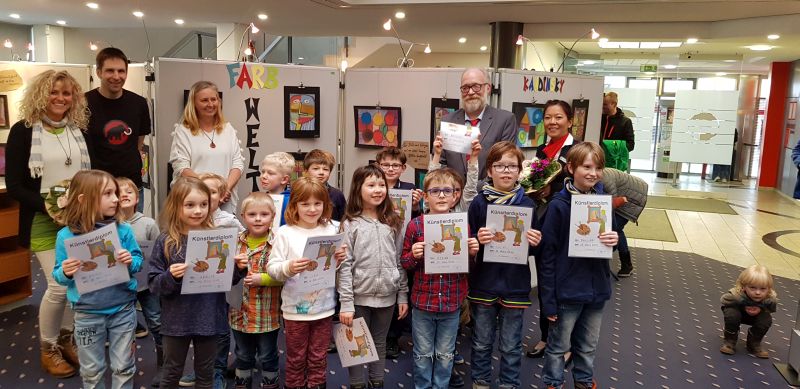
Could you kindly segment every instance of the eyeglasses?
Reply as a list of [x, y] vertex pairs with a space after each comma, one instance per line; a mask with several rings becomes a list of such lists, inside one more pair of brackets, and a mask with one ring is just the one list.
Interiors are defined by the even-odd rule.
[[492, 169], [493, 168], [495, 172], [500, 173], [506, 171], [514, 173], [519, 171], [519, 166], [517, 165], [509, 165], [496, 164], [492, 165]]
[[432, 188], [427, 191], [428, 194], [433, 197], [438, 197], [443, 194], [446, 197], [452, 196], [455, 192], [454, 189], [450, 188]]
[[467, 94], [470, 90], [470, 89], [475, 93], [476, 93], [480, 92], [482, 88], [486, 85], [490, 85], [487, 83], [483, 83], [481, 84], [462, 85], [460, 88], [461, 93], [463, 94]]
[[386, 169], [391, 169], [398, 170], [400, 169], [405, 165], [401, 164], [397, 164], [381, 163], [380, 166], [381, 168]]

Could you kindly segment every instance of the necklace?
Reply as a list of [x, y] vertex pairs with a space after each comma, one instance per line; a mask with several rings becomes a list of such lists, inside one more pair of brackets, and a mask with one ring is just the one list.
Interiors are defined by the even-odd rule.
[[67, 141], [69, 150], [69, 154], [66, 148], [64, 148], [59, 135], [54, 133], [66, 157], [65, 163], [65, 166], [69, 166], [72, 164], [71, 155], [71, 144], [69, 140], [70, 129], [64, 128], [64, 131], [67, 132]]
[[216, 148], [216, 146], [214, 142], [215, 133], [216, 131], [212, 129], [212, 135], [213, 136], [209, 137], [206, 131], [202, 129], [201, 130], [201, 131], [205, 137], [209, 139], [210, 141], [210, 148]]

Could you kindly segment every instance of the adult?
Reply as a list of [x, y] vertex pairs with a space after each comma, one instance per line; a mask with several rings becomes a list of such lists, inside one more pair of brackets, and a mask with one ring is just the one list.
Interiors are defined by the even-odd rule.
[[198, 81], [191, 87], [181, 123], [176, 125], [169, 159], [173, 169], [173, 180], [181, 176], [197, 177], [200, 173], [214, 173], [226, 178], [227, 193], [220, 198], [220, 208], [235, 215], [238, 198], [236, 188], [244, 167], [240, 144], [236, 131], [230, 123], [225, 121], [222, 111], [222, 104], [217, 86], [210, 81]]
[[648, 189], [648, 185], [643, 179], [613, 168], [603, 168], [602, 180], [605, 192], [613, 196], [614, 211], [612, 229], [618, 233], [619, 240], [615, 248], [618, 252], [621, 266], [617, 276], [621, 278], [630, 277], [633, 271], [631, 256], [624, 230], [625, 225], [630, 221], [636, 223], [646, 205]]
[[31, 248], [39, 262], [48, 284], [39, 307], [39, 327], [41, 347], [41, 365], [46, 372], [58, 378], [65, 378], [75, 375], [79, 366], [77, 351], [73, 342], [73, 312], [67, 302], [66, 288], [56, 283], [52, 275], [55, 263], [55, 242], [59, 227], [49, 215], [45, 199], [49, 192], [64, 193], [66, 189], [61, 181], [71, 179], [76, 172], [92, 167], [82, 129], [86, 127], [88, 114], [85, 100], [80, 85], [68, 72], [48, 70], [37, 75], [25, 89], [20, 106], [20, 120], [11, 128], [7, 142], [7, 161], [6, 182], [8, 193], [20, 203], [19, 222], [19, 233], [20, 245]]
[[[140, 189], [139, 198], [143, 199], [142, 171], [143, 161], [143, 147], [145, 138], [151, 131], [151, 121], [149, 108], [146, 99], [139, 95], [123, 88], [127, 78], [128, 59], [122, 51], [116, 48], [109, 47], [100, 51], [96, 57], [96, 75], [100, 80], [101, 86], [86, 93], [86, 98], [91, 115], [89, 119], [87, 139], [94, 169], [104, 170], [116, 177], [125, 177], [131, 179]], [[138, 212], [143, 210], [144, 200], [137, 205]]]
[[618, 99], [618, 94], [614, 92], [609, 92], [604, 94], [603, 105], [603, 112], [601, 120], [601, 140], [624, 140], [629, 153], [634, 150], [635, 144], [634, 132], [631, 120], [625, 116], [623, 111], [617, 107]]
[[[462, 73], [460, 90], [461, 94], [461, 108], [443, 117], [441, 121], [459, 124], [466, 124], [480, 129], [480, 142], [482, 149], [479, 155], [479, 162], [478, 171], [480, 180], [484, 179], [487, 173], [485, 164], [488, 152], [492, 145], [501, 141], [510, 141], [514, 143], [517, 123], [513, 113], [492, 107], [487, 104], [489, 94], [492, 89], [488, 74], [485, 69], [475, 68], [469, 68]], [[466, 177], [467, 169], [467, 155], [447, 150], [444, 150], [441, 160], [441, 165], [453, 168], [461, 177]]]
[[793, 193], [793, 198], [800, 199], [800, 138], [797, 143], [794, 147], [791, 155], [793, 163], [798, 170], [796, 184]]

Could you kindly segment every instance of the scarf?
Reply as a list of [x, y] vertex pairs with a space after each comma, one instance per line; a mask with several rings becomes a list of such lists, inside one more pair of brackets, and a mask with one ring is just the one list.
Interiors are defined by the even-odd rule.
[[489, 202], [494, 204], [507, 205], [519, 203], [520, 199], [525, 195], [524, 191], [518, 182], [513, 189], [507, 192], [497, 189], [488, 183], [482, 187], [484, 195]]
[[45, 130], [42, 124], [43, 120], [55, 128], [60, 128], [63, 126], [67, 135], [67, 141], [68, 143], [70, 134], [78, 145], [80, 156], [80, 166], [81, 170], [86, 170], [91, 169], [91, 164], [87, 146], [84, 138], [80, 130], [72, 123], [67, 122], [66, 118], [59, 122], [55, 122], [45, 117], [41, 120], [33, 122], [32, 131], [31, 148], [28, 166], [31, 173], [31, 177], [35, 179], [43, 176], [44, 166], [42, 155], [41, 139], [42, 133]]
[[587, 192], [589, 193], [584, 193], [579, 190], [574, 186], [573, 179], [569, 177], [568, 177], [564, 179], [564, 188], [572, 195], [593, 194], [597, 194], [597, 193], [594, 187], [590, 188], [591, 189]]
[[563, 146], [565, 142], [570, 135], [568, 134], [559, 139], [551, 139], [550, 143], [545, 146], [543, 150], [548, 159], [552, 160], [556, 159], [556, 156]]

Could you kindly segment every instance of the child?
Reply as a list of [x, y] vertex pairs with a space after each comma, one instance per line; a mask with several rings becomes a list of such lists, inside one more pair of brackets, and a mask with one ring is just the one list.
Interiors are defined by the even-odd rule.
[[[146, 241], [154, 241], [160, 233], [156, 221], [136, 210], [139, 202], [139, 189], [133, 181], [126, 177], [117, 177], [116, 181], [120, 191], [120, 220], [130, 224], [137, 242]], [[159, 298], [150, 292], [146, 284], [138, 286], [137, 299], [141, 307], [141, 310], [150, 333], [153, 337], [156, 350], [156, 373], [153, 378], [152, 384], [159, 385], [161, 377], [161, 370], [163, 363], [163, 352], [160, 332], [161, 320], [161, 312]], [[140, 331], [141, 325], [137, 321], [137, 338]], [[147, 335], [147, 330], [142, 327], [143, 332]]]
[[741, 323], [750, 325], [746, 343], [748, 352], [759, 358], [769, 358], [767, 350], [761, 348], [761, 341], [771, 326], [772, 322], [771, 314], [776, 311], [777, 301], [777, 295], [773, 288], [773, 279], [768, 269], [762, 265], [753, 265], [741, 272], [734, 287], [721, 296], [721, 300], [724, 322], [724, 342], [719, 352], [730, 355], [735, 354], [735, 348]]
[[[339, 279], [338, 288], [341, 305], [340, 322], [351, 327], [354, 317], [363, 317], [371, 333], [380, 360], [368, 364], [369, 387], [374, 388], [384, 388], [386, 337], [396, 303], [398, 307], [398, 319], [406, 317], [408, 306], [407, 294], [408, 290], [406, 271], [399, 265], [397, 250], [402, 222], [388, 196], [385, 174], [375, 165], [359, 167], [353, 174], [347, 210], [342, 226], [346, 246], [351, 248], [338, 271]], [[349, 367], [350, 389], [366, 389], [362, 363]]]
[[[59, 223], [65, 225], [57, 234], [56, 247], [56, 263], [52, 274], [57, 283], [67, 287], [67, 297], [75, 313], [75, 334], [80, 364], [80, 372], [84, 387], [102, 387], [106, 368], [105, 345], [108, 340], [113, 388], [132, 388], [136, 369], [132, 346], [136, 321], [135, 301], [137, 286], [137, 281], [132, 275], [140, 270], [142, 263], [142, 255], [131, 227], [117, 220], [119, 210], [118, 197], [119, 190], [113, 176], [104, 171], [94, 170], [81, 170], [72, 178], [67, 205], [57, 219]], [[116, 261], [126, 266], [131, 277], [129, 281], [81, 295], [78, 291], [73, 277], [82, 265], [81, 259], [67, 257], [65, 240], [81, 234], [85, 234], [109, 224], [115, 224], [122, 247], [116, 251]]]
[[227, 185], [223, 177], [213, 173], [201, 173], [198, 177], [209, 189], [211, 196], [211, 201], [209, 205], [209, 211], [212, 216], [213, 224], [215, 228], [225, 228], [236, 227], [240, 233], [244, 231], [244, 227], [235, 215], [220, 208], [220, 199], [226, 195], [227, 189]]
[[[487, 183], [469, 206], [468, 218], [471, 237], [476, 237], [481, 246], [475, 259], [475, 268], [471, 269], [469, 283], [470, 289], [468, 298], [471, 302], [471, 315], [474, 321], [474, 329], [472, 337], [472, 372], [473, 388], [488, 389], [491, 383], [492, 368], [491, 363], [496, 328], [499, 321], [499, 339], [500, 363], [498, 380], [501, 387], [521, 387], [519, 373], [521, 364], [522, 348], [521, 340], [524, 309], [530, 305], [531, 273], [528, 264], [517, 264], [484, 262], [484, 246], [492, 241], [495, 232], [486, 227], [487, 208], [489, 204], [535, 208], [534, 202], [526, 196], [518, 181], [523, 159], [523, 153], [512, 142], [502, 141], [493, 145], [488, 152], [486, 163]], [[542, 233], [530, 227], [525, 233], [529, 246], [538, 246]]]
[[[162, 232], [154, 244], [153, 253], [149, 261], [150, 270], [148, 276], [150, 291], [161, 297], [162, 319], [161, 331], [164, 353], [164, 365], [160, 388], [176, 388], [183, 369], [190, 343], [194, 344], [194, 369], [196, 376], [196, 386], [210, 388], [213, 380], [215, 358], [217, 351], [217, 338], [230, 332], [227, 317], [227, 305], [224, 293], [181, 294], [182, 280], [188, 267], [186, 255], [188, 232], [194, 230], [213, 229], [209, 206], [211, 195], [207, 186], [201, 180], [191, 177], [180, 177], [174, 183], [165, 203], [160, 222]], [[247, 266], [247, 256], [238, 255], [236, 259], [237, 270], [233, 275], [234, 285], [241, 279]]]
[[283, 201], [282, 208], [276, 211], [280, 213], [280, 226], [286, 224], [284, 215], [290, 196], [290, 176], [295, 165], [295, 160], [290, 154], [283, 152], [275, 152], [264, 157], [261, 163], [260, 170], [260, 182], [262, 190], [270, 194], [283, 195]]
[[[539, 268], [541, 272], [539, 291], [542, 296], [542, 313], [549, 321], [549, 333], [544, 357], [543, 380], [548, 388], [560, 388], [564, 381], [565, 353], [572, 350], [574, 365], [572, 370], [576, 388], [596, 388], [596, 383], [593, 377], [593, 363], [599, 336], [605, 302], [610, 298], [611, 292], [609, 260], [604, 259], [572, 257], [568, 256], [570, 222], [571, 196], [578, 194], [605, 194], [601, 179], [605, 163], [603, 151], [597, 143], [585, 142], [572, 146], [567, 155], [566, 170], [569, 176], [565, 180], [563, 189], [554, 195], [545, 214], [542, 234], [544, 239], [541, 249]], [[612, 247], [618, 243], [617, 232], [612, 230], [599, 234], [601, 244]]]
[[[477, 193], [478, 177], [478, 166], [479, 156], [482, 149], [480, 142], [477, 139], [472, 141], [472, 150], [468, 158], [466, 180], [460, 175], [450, 168], [454, 175], [460, 188], [457, 188], [453, 209], [454, 212], [466, 212]], [[433, 154], [428, 167], [428, 172], [442, 168], [440, 161], [443, 150], [443, 143], [441, 135], [437, 135], [433, 145]]]
[[272, 221], [275, 216], [275, 208], [272, 200], [268, 194], [261, 192], [254, 192], [244, 199], [241, 206], [241, 214], [247, 229], [239, 235], [238, 253], [247, 255], [249, 264], [247, 276], [243, 279], [243, 298], [241, 306], [230, 306], [229, 319], [236, 344], [236, 356], [235, 387], [250, 389], [252, 384], [252, 370], [257, 366], [262, 369], [261, 389], [278, 389], [278, 351], [277, 340], [280, 327], [280, 295], [282, 283], [273, 280], [267, 273], [268, 260], [272, 246], [270, 242]]
[[304, 160], [304, 170], [306, 175], [317, 180], [325, 186], [329, 192], [329, 196], [333, 204], [333, 208], [332, 219], [338, 222], [342, 221], [347, 203], [342, 191], [328, 184], [329, 177], [335, 164], [335, 158], [331, 152], [318, 149], [314, 149], [307, 154]]
[[[326, 387], [327, 350], [331, 336], [331, 317], [334, 312], [334, 287], [326, 288], [309, 293], [298, 292], [298, 282], [294, 276], [310, 268], [311, 259], [302, 257], [307, 238], [318, 236], [336, 235], [337, 229], [330, 221], [332, 209], [327, 190], [322, 184], [311, 178], [304, 177], [296, 180], [293, 185], [292, 194], [285, 213], [286, 225], [279, 228], [276, 234], [268, 265], [268, 274], [276, 280], [285, 282], [281, 295], [286, 343], [286, 354], [285, 389], [300, 388], [317, 389]], [[338, 248], [334, 254], [339, 264], [345, 257], [344, 248]]]
[[[460, 306], [467, 294], [467, 273], [439, 274], [426, 274], [424, 270], [424, 214], [413, 219], [407, 227], [402, 250], [401, 263], [406, 270], [415, 271], [411, 298], [413, 310], [412, 319], [412, 328], [415, 388], [449, 388], [451, 374], [460, 314]], [[455, 176], [446, 169], [438, 169], [428, 173], [424, 181], [424, 200], [430, 209], [430, 214], [444, 214], [449, 212], [453, 204]], [[476, 238], [468, 238], [467, 245], [470, 256], [474, 256], [479, 248]]]

